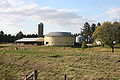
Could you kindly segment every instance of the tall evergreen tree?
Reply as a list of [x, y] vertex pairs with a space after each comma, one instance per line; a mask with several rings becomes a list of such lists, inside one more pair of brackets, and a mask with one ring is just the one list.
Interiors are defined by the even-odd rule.
[[88, 22], [86, 22], [83, 27], [81, 33], [81, 35], [85, 37], [85, 40], [88, 42], [91, 35], [91, 30], [90, 26]]
[[96, 28], [96, 24], [93, 23], [91, 26], [91, 37]]

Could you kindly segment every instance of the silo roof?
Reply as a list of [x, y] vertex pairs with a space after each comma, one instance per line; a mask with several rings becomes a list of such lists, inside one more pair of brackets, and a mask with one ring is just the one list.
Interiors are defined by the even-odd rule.
[[55, 36], [74, 36], [69, 32], [49, 32], [49, 33], [44, 36], [46, 36], [50, 37]]
[[80, 36], [76, 36], [79, 37], [84, 37], [82, 35], [78, 35]]

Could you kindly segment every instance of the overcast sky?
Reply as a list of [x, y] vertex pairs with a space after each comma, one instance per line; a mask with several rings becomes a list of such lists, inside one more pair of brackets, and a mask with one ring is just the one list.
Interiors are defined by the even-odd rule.
[[44, 33], [45, 34], [49, 32], [58, 31], [65, 31], [75, 33], [79, 33], [80, 31], [80, 29], [85, 22], [94, 23], [108, 21], [120, 20], [120, 0], [0, 0], [0, 32], [2, 29], [5, 33], [10, 34], [15, 34], [21, 31], [25, 34], [28, 34], [37, 33], [37, 25], [41, 22], [43, 22], [45, 26]]

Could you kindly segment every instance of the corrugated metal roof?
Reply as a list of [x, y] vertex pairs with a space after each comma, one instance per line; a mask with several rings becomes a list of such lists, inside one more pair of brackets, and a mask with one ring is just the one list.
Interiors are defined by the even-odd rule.
[[39, 42], [44, 41], [44, 38], [24, 38], [14, 41], [17, 42], [36, 42], [34, 41]]
[[74, 36], [69, 32], [51, 32], [45, 35], [46, 36], [50, 36], [48, 37], [53, 36]]

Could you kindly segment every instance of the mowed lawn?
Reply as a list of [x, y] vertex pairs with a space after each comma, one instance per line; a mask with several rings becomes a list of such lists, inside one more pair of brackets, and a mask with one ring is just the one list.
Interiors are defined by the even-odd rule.
[[[94, 47], [88, 48], [84, 50], [83, 50], [80, 48], [62, 47], [54, 47], [36, 46], [25, 46], [7, 45], [1, 45], [0, 48], [0, 78], [1, 80], [4, 76], [8, 77], [12, 77], [17, 78], [14, 80], [23, 80], [27, 74], [28, 76], [32, 71], [37, 69], [39, 72], [39, 80], [64, 80], [64, 74], [67, 74], [67, 80], [109, 80], [120, 80], [120, 49], [118, 48], [116, 48], [114, 53], [112, 53], [110, 48]], [[16, 51], [16, 46], [19, 49], [17, 50]]]

